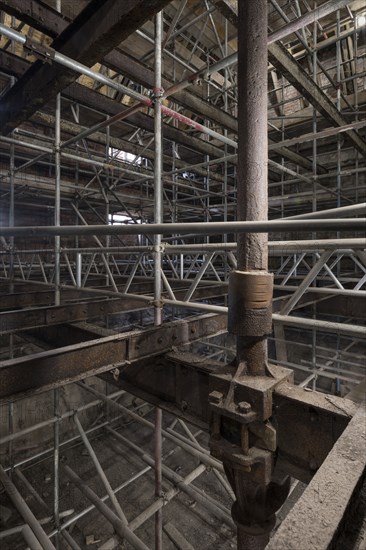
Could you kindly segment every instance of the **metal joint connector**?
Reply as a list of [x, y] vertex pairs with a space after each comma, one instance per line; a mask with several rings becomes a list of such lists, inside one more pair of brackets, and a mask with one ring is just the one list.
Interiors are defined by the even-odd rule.
[[52, 64], [55, 57], [55, 50], [52, 48], [39, 43], [33, 40], [27, 36], [24, 45], [24, 47], [29, 53], [34, 55], [44, 63]]
[[229, 331], [239, 336], [258, 337], [263, 337], [271, 333], [272, 329], [272, 309], [273, 275], [269, 273], [260, 271], [256, 272], [233, 271], [230, 275], [229, 282], [229, 310], [228, 327]]
[[120, 370], [117, 368], [116, 368], [111, 371], [114, 379], [116, 382], [119, 378], [120, 374]]
[[155, 100], [159, 100], [163, 98], [165, 90], [163, 90], [165, 89], [161, 87], [159, 88], [154, 88], [152, 91], [151, 97]]

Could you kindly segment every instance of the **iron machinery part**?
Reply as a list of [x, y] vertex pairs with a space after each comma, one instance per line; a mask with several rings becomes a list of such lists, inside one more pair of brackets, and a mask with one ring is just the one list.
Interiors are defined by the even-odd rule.
[[[225, 471], [236, 497], [232, 510], [232, 517], [238, 528], [237, 546], [239, 550], [263, 549], [269, 541], [270, 533], [275, 523], [275, 512], [283, 504], [289, 492], [290, 482], [288, 476], [279, 481], [274, 478], [276, 432], [273, 426], [268, 422], [272, 415], [272, 395], [276, 386], [285, 381], [292, 381], [292, 372], [273, 370], [268, 364], [267, 339], [272, 329], [272, 309], [273, 277], [268, 272], [268, 234], [254, 233], [238, 234], [237, 259], [237, 268], [231, 275], [229, 281], [229, 330], [237, 336], [236, 360], [210, 377], [210, 390], [211, 428], [210, 449], [213, 456], [223, 461]], [[238, 3], [238, 62], [239, 104], [237, 216], [238, 221], [262, 222], [268, 219], [267, 159], [268, 155], [267, 134], [267, 0], [250, 0]]]

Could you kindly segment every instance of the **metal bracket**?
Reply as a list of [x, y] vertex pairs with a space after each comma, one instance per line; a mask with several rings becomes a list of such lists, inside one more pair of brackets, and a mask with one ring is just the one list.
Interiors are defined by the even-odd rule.
[[153, 100], [159, 100], [163, 98], [165, 90], [163, 90], [165, 89], [161, 87], [159, 88], [154, 88], [151, 92], [151, 96]]
[[259, 483], [269, 483], [271, 478], [273, 458], [273, 454], [269, 451], [255, 447], [251, 447], [246, 455], [244, 454], [242, 448], [238, 445], [233, 444], [223, 438], [218, 439], [210, 438], [210, 449], [211, 455], [234, 468], [243, 472], [251, 472], [254, 480]]
[[24, 45], [24, 47], [29, 53], [34, 55], [44, 63], [52, 64], [55, 57], [55, 53], [56, 53], [54, 49], [35, 41], [28, 37], [27, 36]]
[[254, 421], [264, 421], [269, 419], [272, 415], [272, 393], [279, 384], [293, 381], [293, 371], [285, 368], [271, 365], [271, 373], [274, 377], [264, 376], [251, 376], [247, 375], [235, 377], [235, 367], [228, 365], [221, 369], [221, 372], [216, 372], [210, 375], [209, 384], [210, 391], [209, 395], [210, 409], [214, 412], [232, 419], [244, 424], [250, 423]]

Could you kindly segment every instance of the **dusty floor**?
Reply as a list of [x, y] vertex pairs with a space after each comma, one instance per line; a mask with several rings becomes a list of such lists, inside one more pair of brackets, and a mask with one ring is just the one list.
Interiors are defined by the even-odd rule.
[[[163, 525], [171, 523], [196, 550], [228, 550], [236, 548], [235, 530], [216, 517], [190, 495], [181, 492], [163, 507]], [[69, 465], [101, 498], [106, 492], [84, 445], [79, 442], [61, 448], [60, 512], [72, 509], [79, 513], [91, 504], [68, 479], [62, 469], [62, 465]], [[107, 430], [94, 431], [90, 441], [112, 487], [116, 487], [147, 468], [147, 464], [127, 446], [114, 438]], [[38, 519], [53, 515], [53, 463], [51, 457], [21, 471], [37, 490], [46, 505], [45, 509], [14, 474], [12, 478]], [[114, 535], [113, 527], [99, 512], [93, 510], [76, 522], [70, 529], [70, 533], [81, 549], [98, 549]], [[154, 473], [152, 468], [118, 492], [118, 500], [129, 522], [137, 516], [154, 501]], [[332, 550], [366, 550], [366, 490], [365, 485], [357, 501], [353, 502], [351, 512], [337, 544]], [[152, 430], [125, 416], [117, 418], [103, 407], [98, 409], [99, 422], [110, 419], [114, 428], [132, 442], [143, 448], [146, 454], [153, 456], [153, 443]], [[163, 463], [183, 478], [199, 465], [199, 459], [194, 457], [171, 441], [163, 439]], [[232, 500], [212, 470], [208, 469], [192, 483], [225, 508], [229, 517]], [[0, 491], [0, 532], [24, 523], [4, 493]], [[153, 422], [154, 414], [152, 407], [126, 394], [119, 401], [132, 408], [137, 407], [143, 416]], [[303, 492], [305, 485], [296, 482], [289, 498], [278, 514], [277, 527]], [[135, 531], [150, 549], [154, 547], [154, 516]], [[21, 535], [17, 534], [0, 540], [1, 550], [24, 550], [26, 545]], [[203, 432], [198, 433], [196, 428], [189, 426], [202, 446], [207, 447], [208, 435]], [[173, 550], [178, 548], [163, 531], [163, 550]], [[84, 415], [82, 422], [84, 429], [91, 427], [96, 420]], [[174, 419], [171, 415], [163, 413], [164, 427], [170, 426]], [[163, 490], [166, 494], [174, 485], [163, 478]], [[113, 547], [123, 549], [133, 548], [126, 542]], [[69, 545], [61, 537], [60, 549], [69, 549]], [[181, 435], [187, 435], [178, 423], [175, 428]], [[52, 530], [52, 523], [45, 525], [47, 534]], [[69, 438], [76, 432], [70, 432]], [[9, 510], [11, 517], [6, 517]]]
[[[181, 493], [163, 508], [163, 524], [171, 522], [190, 543], [197, 549], [221, 548], [228, 549], [235, 547], [235, 531], [220, 522], [201, 505], [184, 493]], [[137, 455], [106, 432], [101, 431], [90, 440], [113, 489], [148, 466]], [[133, 519], [154, 501], [154, 473], [151, 469], [119, 492], [118, 499], [129, 521]], [[98, 548], [113, 535], [113, 527], [95, 510], [79, 520], [70, 532], [81, 548]], [[52, 460], [46, 460], [23, 471], [25, 476], [34, 485], [49, 508], [49, 515], [29, 492], [26, 500], [38, 519], [52, 514], [53, 504]], [[100, 497], [106, 493], [91, 460], [82, 444], [61, 451], [61, 462], [70, 466]], [[199, 465], [199, 461], [168, 440], [164, 440], [163, 447], [164, 464], [183, 477]], [[64, 511], [72, 508], [77, 512], [89, 506], [90, 502], [68, 480], [61, 468], [60, 511]], [[230, 511], [231, 499], [212, 471], [206, 471], [193, 483], [210, 496], [222, 503]], [[151, 456], [153, 452], [152, 430], [133, 422], [125, 426], [119, 421], [117, 430], [143, 448]], [[136, 530], [136, 534], [151, 548], [154, 534], [154, 519], [153, 517]], [[22, 537], [17, 534], [0, 541], [2, 550], [19, 550], [26, 547]], [[14, 509], [11, 516], [1, 528], [3, 530], [24, 523]], [[176, 548], [164, 531], [163, 535], [164, 549], [168, 550]], [[0, 504], [12, 510], [11, 504], [3, 493], [0, 497]], [[207, 434], [201, 434], [196, 437], [201, 444], [207, 444]], [[162, 487], [165, 493], [174, 486], [165, 479]], [[164, 415], [164, 426], [170, 425], [173, 419], [170, 415]], [[15, 477], [16, 485], [25, 493], [23, 484]], [[92, 536], [96, 542], [87, 546], [85, 541]], [[121, 547], [130, 548], [129, 544], [125, 542]], [[154, 419], [151, 411], [146, 417]], [[62, 541], [62, 548], [69, 547]], [[46, 526], [48, 533], [51, 526]]]

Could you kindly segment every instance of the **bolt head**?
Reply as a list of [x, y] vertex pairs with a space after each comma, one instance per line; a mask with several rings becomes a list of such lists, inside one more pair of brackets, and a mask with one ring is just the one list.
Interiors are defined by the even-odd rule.
[[311, 471], [314, 471], [318, 469], [318, 465], [316, 461], [314, 460], [316, 459], [311, 459], [309, 463], [309, 467]]
[[223, 394], [221, 392], [217, 391], [214, 391], [209, 394], [209, 402], [215, 404], [220, 404], [223, 398]]
[[242, 414], [247, 414], [250, 412], [252, 408], [250, 403], [243, 401], [244, 402], [240, 402], [237, 407], [238, 407], [239, 412], [244, 413]]

